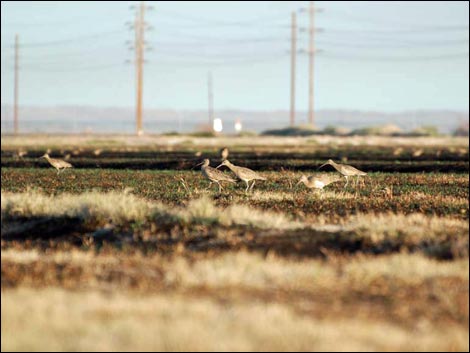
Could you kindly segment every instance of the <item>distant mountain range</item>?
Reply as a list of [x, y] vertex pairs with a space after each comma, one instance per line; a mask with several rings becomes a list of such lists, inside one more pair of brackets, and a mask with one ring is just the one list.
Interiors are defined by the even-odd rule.
[[[70, 132], [131, 133], [135, 131], [134, 108], [106, 108], [83, 106], [70, 106], [40, 107], [29, 106], [21, 107], [19, 115], [20, 125], [20, 130], [24, 132]], [[442, 134], [452, 132], [460, 124], [469, 119], [469, 112], [442, 110], [422, 110], [391, 113], [351, 110], [320, 110], [315, 113], [315, 122], [318, 127], [335, 126], [353, 129], [363, 127], [390, 124], [395, 124], [407, 132], [420, 126], [431, 125], [436, 126]], [[156, 133], [176, 131], [177, 132], [190, 132], [199, 129], [209, 121], [207, 111], [197, 110], [146, 109], [144, 113], [144, 131]], [[214, 113], [216, 117], [222, 119], [224, 126], [224, 131], [229, 133], [234, 131], [234, 123], [238, 119], [242, 122], [244, 130], [260, 132], [265, 130], [286, 127], [289, 123], [289, 111], [281, 111], [219, 110]], [[8, 105], [1, 105], [1, 122], [2, 132], [12, 131], [13, 108]], [[297, 124], [301, 125], [307, 122], [307, 112], [297, 112]]]

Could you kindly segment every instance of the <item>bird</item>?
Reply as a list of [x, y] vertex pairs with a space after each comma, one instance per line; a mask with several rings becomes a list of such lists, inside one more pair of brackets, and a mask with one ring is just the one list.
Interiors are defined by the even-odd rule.
[[[227, 166], [238, 178], [239, 179], [245, 182], [247, 186], [244, 192], [248, 192], [248, 190], [252, 190], [256, 180], [268, 180], [254, 171], [250, 169], [247, 168], [234, 165], [228, 160], [224, 160], [216, 169], [220, 168], [222, 166]], [[254, 181], [253, 182], [250, 187], [249, 183], [250, 181]]]
[[418, 149], [414, 151], [413, 150], [412, 156], [415, 158], [417, 158], [421, 156], [424, 152], [424, 150], [422, 149]]
[[321, 190], [328, 185], [341, 180], [341, 178], [337, 176], [322, 175], [314, 176], [308, 176], [302, 175], [301, 179], [299, 181], [296, 185], [296, 186], [300, 184], [300, 183], [304, 183], [304, 184], [307, 188], [312, 189], [312, 188]]
[[397, 147], [399, 148], [394, 149], [393, 154], [395, 156], [400, 156], [403, 152], [404, 151], [402, 147]]
[[[357, 176], [358, 179], [360, 175], [361, 176], [364, 176], [368, 174], [352, 166], [344, 164], [339, 164], [334, 162], [333, 160], [329, 159], [325, 164], [321, 165], [318, 169], [319, 169], [327, 165], [331, 165], [334, 168], [342, 175], [346, 178], [346, 183], [344, 187], [345, 189], [348, 184], [348, 177], [353, 176]], [[357, 185], [357, 181], [356, 179], [356, 183]]]
[[222, 161], [226, 160], [228, 158], [229, 152], [228, 148], [226, 147], [225, 147], [221, 149], [220, 152], [221, 157]]
[[58, 159], [54, 159], [49, 157], [48, 153], [45, 153], [44, 155], [39, 158], [45, 158], [53, 167], [57, 169], [57, 175], [61, 172], [59, 171], [68, 168], [72, 168], [73, 166], [69, 163], [65, 161]]
[[232, 178], [224, 173], [220, 171], [215, 168], [209, 166], [210, 164], [210, 160], [208, 159], [204, 159], [204, 161], [195, 166], [199, 166], [202, 165], [201, 169], [202, 173], [206, 179], [207, 178], [210, 182], [210, 183], [208, 187], [209, 189], [212, 184], [212, 183], [216, 183], [219, 187], [219, 192], [221, 192], [222, 188], [221, 184], [219, 183], [222, 181], [226, 181], [231, 183], [235, 183], [237, 181]]
[[28, 154], [28, 152], [20, 149], [20, 150], [17, 151], [12, 154], [14, 158], [14, 159], [19, 160], [17, 159], [21, 159]]

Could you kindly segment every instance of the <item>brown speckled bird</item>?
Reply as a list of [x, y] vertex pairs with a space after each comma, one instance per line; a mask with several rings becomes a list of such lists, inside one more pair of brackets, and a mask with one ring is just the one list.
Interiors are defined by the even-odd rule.
[[[217, 168], [221, 167], [222, 166], [227, 166], [238, 178], [239, 179], [245, 182], [247, 186], [245, 192], [252, 190], [256, 180], [267, 180], [256, 172], [252, 170], [247, 168], [234, 165], [229, 161], [228, 160], [224, 160]], [[250, 181], [254, 181], [253, 182], [250, 187], [249, 183]]]
[[[329, 159], [326, 163], [319, 167], [319, 169], [327, 165], [331, 165], [334, 168], [342, 175], [346, 178], [346, 183], [344, 187], [348, 186], [348, 177], [353, 176], [357, 176], [357, 179], [358, 177], [367, 175], [367, 173], [363, 172], [352, 166], [344, 164], [339, 164], [334, 162], [333, 160]], [[356, 179], [356, 183], [357, 185], [357, 181]]]
[[49, 158], [51, 157], [47, 153], [42, 156], [39, 158], [44, 158], [48, 161], [50, 165], [57, 169], [57, 174], [59, 174], [61, 170], [63, 170], [67, 168], [71, 168], [73, 167], [72, 164], [69, 163], [65, 161], [59, 159]]
[[237, 181], [224, 173], [220, 171], [215, 168], [209, 166], [210, 162], [209, 159], [203, 159], [205, 160], [196, 166], [202, 165], [201, 170], [204, 177], [210, 181], [208, 188], [213, 184], [211, 183], [216, 183], [219, 187], [219, 192], [221, 192], [222, 188], [220, 182], [223, 181], [234, 183]]

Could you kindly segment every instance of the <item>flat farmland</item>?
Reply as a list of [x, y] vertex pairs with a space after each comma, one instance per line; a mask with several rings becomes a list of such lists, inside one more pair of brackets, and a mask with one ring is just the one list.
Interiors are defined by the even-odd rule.
[[[27, 138], [2, 137], [1, 165], [2, 215], [2, 308], [2, 350], [19, 350], [40, 347], [63, 350], [109, 349], [198, 350], [340, 350], [468, 350], [469, 155], [467, 141], [461, 139], [343, 138], [241, 138], [147, 137], [142, 138], [34, 136]], [[256, 182], [253, 192], [245, 193], [245, 183], [225, 184], [221, 192], [204, 178], [197, 164], [208, 157], [213, 167], [220, 165], [219, 149], [228, 145], [230, 161], [257, 171], [268, 180]], [[302, 175], [336, 174], [330, 166], [317, 170], [329, 158], [364, 170], [368, 175], [345, 186], [345, 178], [319, 191], [297, 184]], [[75, 166], [58, 174], [40, 156], [49, 149], [50, 156], [67, 160]], [[22, 340], [15, 338], [18, 329], [24, 332]]]

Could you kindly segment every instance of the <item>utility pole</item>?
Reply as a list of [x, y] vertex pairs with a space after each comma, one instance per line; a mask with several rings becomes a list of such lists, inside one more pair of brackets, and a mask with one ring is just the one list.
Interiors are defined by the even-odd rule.
[[296, 78], [296, 60], [297, 42], [297, 25], [296, 14], [294, 11], [292, 14], [292, 18], [291, 47], [291, 94], [290, 117], [290, 125], [293, 127], [295, 124], [295, 114], [296, 114], [295, 110]]
[[18, 82], [19, 84], [18, 75], [19, 67], [18, 63], [19, 59], [19, 37], [17, 33], [15, 36], [15, 41], [14, 74], [14, 134], [17, 135], [18, 133]]
[[310, 1], [309, 12], [310, 23], [309, 24], [309, 108], [308, 123], [314, 127], [314, 48], [314, 10], [314, 1]]
[[136, 66], [136, 77], [137, 81], [136, 94], [137, 99], [136, 106], [136, 132], [138, 136], [143, 134], [142, 116], [143, 104], [143, 74], [144, 52], [144, 32], [145, 24], [144, 20], [145, 8], [145, 4], [142, 0], [136, 14], [135, 27], [135, 44], [136, 58], [135, 62]]
[[213, 129], [214, 118], [213, 101], [213, 91], [212, 74], [210, 71], [208, 74], [208, 108], [209, 128]]

